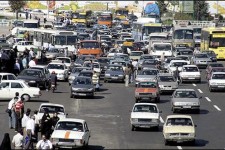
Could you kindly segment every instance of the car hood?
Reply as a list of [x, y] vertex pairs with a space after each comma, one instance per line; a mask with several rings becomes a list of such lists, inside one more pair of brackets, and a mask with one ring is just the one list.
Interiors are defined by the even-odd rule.
[[116, 75], [124, 75], [124, 72], [122, 71], [113, 71], [109, 70], [105, 72], [105, 74]]
[[142, 118], [149, 119], [147, 118], [155, 119], [159, 119], [159, 113], [155, 113], [143, 112], [132, 112], [131, 114], [131, 118]]
[[58, 74], [59, 73], [64, 73], [64, 70], [54, 69], [49, 69], [49, 71], [50, 73], [54, 71], [54, 72]]
[[195, 128], [192, 126], [165, 126], [164, 129], [164, 133], [195, 133]]
[[178, 86], [178, 83], [176, 82], [158, 82], [160, 86], [161, 85], [166, 86], [170, 86], [175, 87], [173, 86]]
[[136, 79], [151, 79], [156, 77], [156, 75], [137, 75]]
[[83, 139], [84, 133], [84, 132], [73, 131], [69, 130], [54, 130], [52, 134], [51, 138], [55, 138], [70, 139]]
[[21, 75], [17, 76], [17, 79], [19, 79], [27, 81], [28, 79], [28, 81], [35, 80], [39, 80], [40, 78], [39, 77], [27, 76], [19, 76]]
[[188, 102], [186, 103], [193, 102], [199, 102], [199, 98], [173, 98], [172, 101], [175, 102]]
[[156, 93], [158, 90], [155, 88], [136, 88], [135, 92], [140, 93]]

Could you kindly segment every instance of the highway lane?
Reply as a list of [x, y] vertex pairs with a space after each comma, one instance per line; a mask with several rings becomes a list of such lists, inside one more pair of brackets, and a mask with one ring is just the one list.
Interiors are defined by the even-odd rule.
[[[130, 111], [135, 103], [134, 98], [134, 86], [131, 86], [125, 89], [124, 84], [118, 83], [107, 83], [102, 85], [102, 91], [96, 93], [95, 99], [88, 99], [84, 98], [74, 99], [69, 98], [69, 88], [68, 83], [60, 82], [58, 88], [57, 93], [52, 94], [51, 92], [42, 91], [42, 95], [41, 98], [26, 103], [25, 105], [33, 110], [38, 109], [39, 105], [44, 102], [60, 103], [64, 105], [69, 116], [70, 117], [86, 119], [92, 134], [89, 145], [91, 149], [100, 149], [105, 148], [109, 149], [128, 148], [136, 149], [137, 148], [141, 149], [147, 148], [152, 149], [156, 148], [161, 149], [187, 149], [196, 148], [205, 149], [214, 148], [223, 149], [225, 146], [223, 139], [224, 139], [224, 135], [222, 131], [224, 131], [224, 124], [223, 120], [224, 116], [222, 107], [225, 103], [222, 101], [224, 93], [209, 93], [206, 87], [206, 83], [203, 79], [203, 83], [199, 84], [195, 84], [189, 83], [181, 84], [179, 88], [193, 88], [197, 90], [199, 95], [203, 97], [201, 100], [201, 110], [200, 114], [190, 114], [197, 125], [196, 131], [197, 135], [197, 141], [195, 146], [190, 146], [182, 144], [177, 147], [176, 145], [168, 146], [164, 146], [162, 131], [162, 125], [159, 131], [156, 131], [152, 129], [146, 130], [131, 131], [129, 119], [130, 119]], [[8, 129], [8, 118], [6, 113], [4, 112], [7, 106], [8, 102], [4, 102], [0, 101], [0, 119], [5, 121], [1, 121], [0, 132], [1, 133], [9, 132], [11, 137], [15, 134], [14, 130]], [[172, 114], [170, 103], [170, 95], [161, 95], [161, 103], [158, 104], [159, 109], [162, 110], [162, 120], [165, 121], [166, 116]], [[222, 111], [218, 111], [213, 105], [216, 105], [222, 109]], [[210, 97], [211, 102], [207, 101], [206, 97]], [[3, 134], [1, 134], [0, 140], [2, 140]], [[198, 92], [199, 88], [203, 93]]]

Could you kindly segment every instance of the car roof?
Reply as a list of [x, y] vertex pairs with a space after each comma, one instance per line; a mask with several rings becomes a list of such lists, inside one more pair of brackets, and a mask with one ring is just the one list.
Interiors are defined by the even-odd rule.
[[29, 68], [46, 68], [46, 66], [40, 65], [36, 65], [31, 67]]
[[65, 121], [73, 122], [77, 122], [84, 123], [86, 121], [82, 119], [70, 118], [62, 118], [57, 122], [67, 122]]
[[225, 72], [214, 72], [211, 74], [225, 74]]
[[193, 89], [177, 89], [174, 91], [196, 91]]
[[176, 62], [188, 62], [185, 60], [171, 60], [171, 62], [169, 63]]
[[173, 74], [169, 73], [159, 73], [158, 76], [173, 76]]
[[63, 107], [64, 109], [64, 106], [60, 104], [50, 103], [42, 103], [41, 102], [40, 107], [43, 106], [54, 106]]
[[135, 103], [134, 106], [141, 105], [153, 105], [157, 107], [157, 104], [151, 103]]
[[85, 72], [92, 73], [94, 72], [91, 70], [82, 70], [81, 73]]
[[195, 65], [183, 65], [183, 67], [198, 67]]
[[0, 73], [0, 75], [13, 75], [15, 74], [9, 73]]
[[189, 115], [169, 115], [168, 114], [167, 119], [172, 118], [188, 118], [192, 119], [193, 118]]

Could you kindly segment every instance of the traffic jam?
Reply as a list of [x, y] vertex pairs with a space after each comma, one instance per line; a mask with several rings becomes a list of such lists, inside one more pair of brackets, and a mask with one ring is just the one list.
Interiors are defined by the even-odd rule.
[[[57, 22], [45, 23], [41, 25], [37, 20], [27, 20], [15, 22], [11, 34], [11, 43], [1, 38], [1, 59], [11, 50], [16, 51], [16, 60], [13, 72], [6, 72], [8, 64], [1, 63], [0, 84], [0, 99], [14, 101], [9, 106], [5, 114], [10, 120], [9, 131], [14, 129], [18, 133], [22, 131], [23, 139], [27, 136], [34, 140], [28, 140], [29, 145], [40, 147], [39, 138], [50, 140], [49, 148], [71, 148], [82, 147], [87, 148], [91, 139], [96, 137], [90, 132], [95, 129], [88, 124], [89, 120], [70, 115], [66, 111], [70, 104], [67, 99], [74, 101], [79, 100], [83, 101], [87, 99], [86, 106], [93, 100], [98, 105], [104, 105], [96, 100], [104, 88], [117, 88], [122, 90], [110, 94], [117, 96], [123, 95], [122, 99], [127, 96], [134, 105], [129, 105], [129, 119], [127, 123], [132, 136], [136, 132], [158, 132], [163, 138], [163, 142], [167, 149], [175, 145], [178, 149], [182, 149], [181, 144], [194, 146], [199, 144], [198, 136], [203, 132], [199, 132], [198, 118], [206, 113], [202, 103], [213, 103], [214, 93], [216, 98], [223, 99], [218, 97], [225, 88], [225, 67], [222, 61], [225, 57], [224, 53], [225, 49], [224, 45], [225, 31], [224, 27], [216, 27], [214, 23], [197, 21], [174, 20], [172, 25], [163, 25], [158, 14], [147, 14], [146, 16], [138, 17], [125, 8], [118, 8], [115, 13], [103, 12], [97, 13], [90, 11], [71, 13], [72, 19], [65, 17]], [[53, 99], [40, 104], [31, 102], [42, 98], [45, 94]], [[219, 105], [213, 104], [214, 111], [221, 112]], [[66, 96], [61, 96], [60, 89], [67, 89]], [[53, 101], [59, 97], [63, 98], [59, 104]], [[26, 104], [32, 105], [32, 112], [27, 109]], [[2, 43], [12, 46], [11, 48], [3, 48]], [[33, 120], [34, 126], [29, 123], [29, 119]], [[34, 110], [38, 110], [32, 115]], [[27, 121], [24, 117], [28, 117]]]

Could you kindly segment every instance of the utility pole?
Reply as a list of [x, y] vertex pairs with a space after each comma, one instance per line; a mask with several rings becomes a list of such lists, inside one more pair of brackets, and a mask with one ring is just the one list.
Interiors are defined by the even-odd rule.
[[107, 1], [107, 12], [108, 10], [108, 5], [109, 3]]

